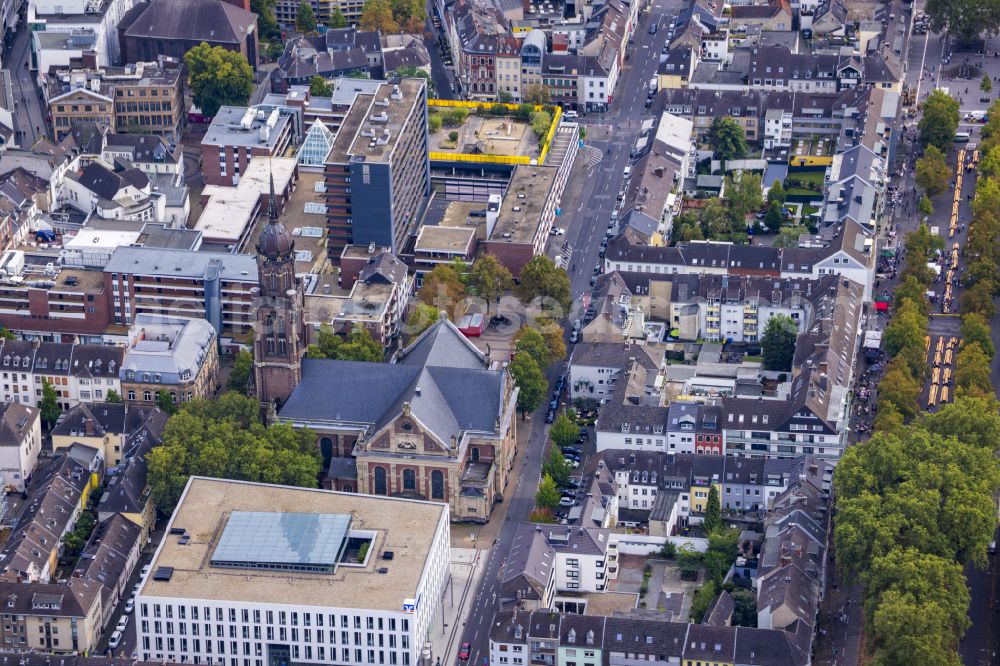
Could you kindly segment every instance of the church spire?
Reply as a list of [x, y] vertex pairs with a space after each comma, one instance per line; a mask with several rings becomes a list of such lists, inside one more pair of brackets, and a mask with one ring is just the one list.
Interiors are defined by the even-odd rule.
[[278, 201], [275, 190], [273, 172], [272, 170], [269, 176], [268, 219], [261, 233], [257, 243], [257, 252], [260, 257], [271, 260], [291, 258], [294, 247], [293, 240], [279, 220]]

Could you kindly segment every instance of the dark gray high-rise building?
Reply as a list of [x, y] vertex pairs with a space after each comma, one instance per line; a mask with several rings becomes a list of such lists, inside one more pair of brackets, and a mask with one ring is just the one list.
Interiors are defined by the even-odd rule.
[[355, 244], [387, 247], [396, 255], [403, 247], [407, 236], [412, 233], [430, 191], [430, 170], [427, 134], [426, 82], [422, 79], [402, 79], [397, 83], [387, 82], [373, 93], [359, 94], [344, 120], [325, 163], [328, 253], [331, 260], [337, 261], [346, 245]]

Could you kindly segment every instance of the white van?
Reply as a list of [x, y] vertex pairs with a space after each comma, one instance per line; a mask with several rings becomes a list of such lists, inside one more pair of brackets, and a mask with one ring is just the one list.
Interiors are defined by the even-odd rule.
[[631, 166], [629, 166], [631, 165], [625, 166], [623, 173], [625, 179], [629, 179], [631, 172]]

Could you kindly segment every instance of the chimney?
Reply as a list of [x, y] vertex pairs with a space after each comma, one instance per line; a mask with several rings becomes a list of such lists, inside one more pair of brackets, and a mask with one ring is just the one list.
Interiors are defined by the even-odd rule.
[[94, 423], [93, 419], [89, 418], [84, 418], [84, 428], [86, 436], [94, 436]]

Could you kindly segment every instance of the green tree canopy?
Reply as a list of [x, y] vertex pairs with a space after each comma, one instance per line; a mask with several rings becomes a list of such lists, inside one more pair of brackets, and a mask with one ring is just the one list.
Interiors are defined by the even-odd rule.
[[280, 31], [274, 14], [274, 10], [277, 0], [251, 0], [250, 5], [251, 11], [257, 15], [258, 32], [259, 36], [265, 39], [270, 39], [280, 35]]
[[538, 409], [546, 395], [548, 387], [546, 380], [538, 364], [533, 357], [528, 354], [516, 354], [508, 366], [510, 372], [519, 389], [517, 405], [523, 416]]
[[763, 366], [765, 370], [780, 371], [790, 371], [794, 353], [798, 328], [795, 322], [787, 315], [779, 314], [770, 318], [766, 325], [764, 334], [761, 340], [763, 357]]
[[259, 401], [230, 391], [215, 400], [195, 400], [184, 404], [178, 413], [169, 418], [163, 436], [163, 444], [153, 449], [148, 456], [149, 480], [154, 502], [161, 513], [170, 514], [191, 475], [199, 475], [315, 488], [321, 467], [321, 459], [314, 435], [309, 430], [297, 430], [285, 423], [266, 426], [259, 420]]
[[348, 27], [348, 22], [345, 16], [340, 9], [339, 6], [335, 6], [331, 9], [328, 27], [332, 29], [340, 29]]
[[984, 74], [981, 80], [980, 85], [980, 90], [984, 93], [988, 95], [992, 92], [993, 88], [992, 80], [988, 74]]
[[558, 487], [566, 487], [571, 471], [571, 467], [567, 464], [564, 456], [558, 447], [552, 445], [549, 449], [548, 455], [542, 466], [542, 474], [553, 479]]
[[571, 417], [565, 412], [560, 412], [554, 421], [549, 431], [549, 435], [554, 443], [560, 448], [571, 445], [576, 441], [579, 429]]
[[552, 117], [550, 113], [542, 108], [531, 113], [529, 119], [529, 123], [537, 139], [542, 140], [549, 130], [552, 123]]
[[918, 186], [930, 197], [935, 197], [945, 192], [949, 187], [952, 177], [952, 170], [947, 163], [945, 153], [932, 143], [926, 146], [923, 156], [917, 159], [915, 167], [915, 179]]
[[895, 305], [897, 310], [903, 307], [905, 300], [917, 305], [921, 313], [926, 316], [929, 310], [929, 302], [925, 294], [926, 288], [913, 275], [907, 275], [896, 289], [894, 293]]
[[169, 415], [174, 414], [177, 410], [177, 405], [174, 399], [168, 391], [162, 389], [157, 391], [155, 401], [158, 408], [163, 412]]
[[62, 412], [61, 408], [58, 403], [58, 398], [55, 390], [48, 380], [44, 378], [42, 380], [42, 398], [39, 405], [41, 419], [51, 428], [58, 419]]
[[955, 437], [960, 441], [980, 449], [991, 450], [996, 449], [996, 443], [1000, 441], [1000, 407], [995, 396], [991, 395], [981, 396], [959, 395], [954, 402], [944, 405], [936, 412], [923, 414], [920, 419], [919, 426], [926, 431], [944, 437]]
[[989, 280], [982, 280], [967, 289], [963, 290], [959, 298], [959, 309], [962, 314], [977, 313], [989, 320], [996, 314], [996, 306], [994, 302], [994, 286]]
[[469, 286], [474, 289], [476, 294], [486, 301], [488, 313], [491, 304], [495, 301], [513, 286], [513, 278], [509, 270], [492, 255], [484, 254], [473, 263], [469, 276]]
[[418, 299], [429, 306], [433, 306], [438, 311], [442, 310], [451, 314], [455, 312], [456, 305], [466, 297], [466, 287], [463, 276], [451, 264], [438, 264], [424, 278], [423, 284], [417, 295]]
[[722, 526], [721, 515], [721, 506], [719, 494], [717, 486], [713, 484], [710, 486], [706, 503], [704, 522], [704, 528], [706, 533], [711, 534], [720, 530]]
[[764, 224], [769, 231], [776, 233], [782, 228], [785, 218], [781, 205], [775, 201], [770, 203], [764, 219]]
[[923, 114], [918, 124], [921, 142], [926, 146], [933, 145], [945, 154], [954, 141], [954, 137], [957, 130], [959, 119], [959, 103], [942, 89], [934, 89], [923, 104]]
[[729, 178], [725, 190], [729, 206], [729, 211], [733, 227], [737, 229], [742, 229], [746, 227], [748, 215], [762, 207], [763, 201], [761, 186], [761, 174], [743, 171], [738, 179]]
[[541, 480], [537, 491], [535, 497], [536, 506], [540, 509], [551, 511], [555, 510], [559, 505], [561, 497], [557, 485], [551, 476], [544, 475]]
[[559, 316], [565, 316], [570, 304], [570, 282], [565, 270], [561, 268], [557, 268], [551, 259], [544, 255], [540, 255], [529, 260], [522, 270], [520, 277], [521, 282], [518, 288], [518, 296], [523, 303], [530, 303], [539, 298], [550, 301], [552, 306], [557, 306], [561, 311]]
[[979, 343], [964, 344], [956, 355], [955, 385], [959, 392], [967, 392], [972, 394], [985, 396], [994, 394], [991, 379], [991, 361]]
[[918, 399], [922, 386], [912, 374], [903, 356], [891, 360], [887, 366], [886, 371], [878, 385], [879, 401], [880, 409], [890, 404], [902, 418], [908, 420], [913, 418], [919, 411]]
[[541, 369], [547, 368], [554, 359], [551, 356], [551, 352], [543, 335], [537, 330], [525, 324], [515, 335], [514, 342], [514, 350], [515, 354], [526, 354], [532, 357]]
[[301, 32], [306, 33], [312, 33], [316, 31], [317, 23], [315, 13], [308, 0], [302, 0], [298, 7], [296, 17], [296, 29]]
[[345, 339], [340, 337], [324, 324], [317, 335], [317, 342], [307, 347], [307, 356], [311, 358], [319, 358], [368, 362], [381, 362], [385, 361], [383, 348], [374, 340], [365, 328], [356, 323]]
[[215, 116], [222, 105], [246, 106], [253, 89], [253, 71], [247, 59], [238, 51], [231, 51], [220, 46], [211, 46], [203, 42], [188, 51], [184, 58], [188, 76], [188, 81], [195, 103], [207, 117]]
[[246, 393], [249, 382], [250, 376], [253, 370], [253, 354], [248, 350], [244, 349], [239, 351], [234, 358], [233, 366], [228, 377], [226, 386], [228, 390]]
[[421, 302], [417, 302], [413, 312], [407, 322], [406, 332], [411, 338], [419, 335], [425, 330], [435, 323], [440, 317], [439, 311], [434, 307]]
[[971, 344], [978, 344], [986, 354], [991, 361], [995, 354], [995, 348], [991, 336], [991, 330], [988, 322], [982, 315], [976, 312], [971, 312], [962, 317], [961, 333], [963, 346]]
[[392, 4], [388, 0], [366, 0], [362, 12], [360, 19], [360, 25], [363, 31], [379, 31], [385, 34], [394, 34], [399, 33], [400, 27], [393, 14]]
[[1000, 6], [991, 0], [927, 0], [924, 8], [931, 21], [931, 29], [936, 33], [946, 33], [962, 42], [973, 42], [984, 33], [991, 35], [996, 34], [1000, 27]]
[[121, 403], [122, 399], [121, 395], [114, 389], [109, 389], [106, 393], [105, 398], [105, 402], [115, 404]]
[[785, 205], [787, 194], [780, 179], [776, 179], [769, 190], [767, 196], [767, 204], [778, 203], [780, 207]]
[[317, 75], [310, 78], [310, 94], [314, 97], [329, 97], [332, 95], [333, 89], [331, 85], [324, 77]]
[[731, 116], [718, 116], [713, 119], [707, 134], [708, 142], [712, 148], [715, 158], [725, 162], [732, 160], [745, 158], [748, 152], [747, 144], [743, 130]]

